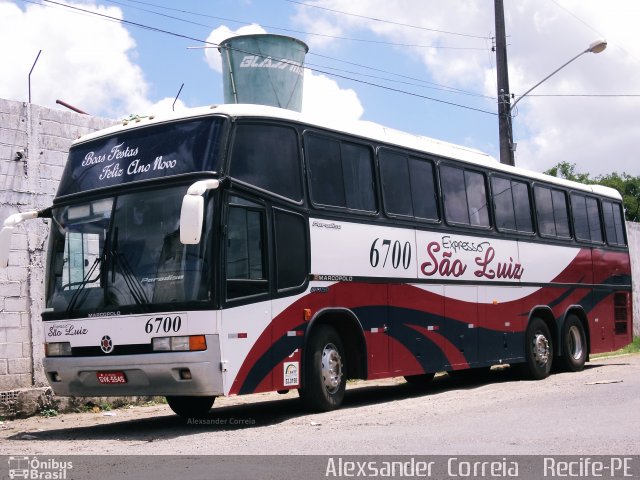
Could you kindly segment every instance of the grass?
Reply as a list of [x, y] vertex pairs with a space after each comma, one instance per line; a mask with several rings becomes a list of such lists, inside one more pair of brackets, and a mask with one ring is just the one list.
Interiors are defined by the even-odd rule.
[[627, 354], [640, 352], [640, 336], [638, 336], [633, 339], [632, 343], [621, 349], [614, 352], [591, 355], [591, 358], [600, 358], [615, 355]]
[[620, 350], [619, 353], [636, 353], [640, 352], [640, 335], [639, 337], [635, 337], [632, 342], [632, 343]]

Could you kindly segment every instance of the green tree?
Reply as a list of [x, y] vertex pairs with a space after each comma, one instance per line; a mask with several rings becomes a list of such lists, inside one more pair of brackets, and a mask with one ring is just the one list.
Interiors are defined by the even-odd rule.
[[626, 173], [619, 174], [616, 172], [609, 174], [596, 176], [592, 178], [589, 173], [581, 173], [576, 171], [576, 163], [561, 162], [543, 173], [547, 173], [546, 174], [587, 184], [596, 184], [614, 188], [622, 195], [624, 204], [626, 219], [629, 221], [640, 222], [640, 176], [632, 176]]

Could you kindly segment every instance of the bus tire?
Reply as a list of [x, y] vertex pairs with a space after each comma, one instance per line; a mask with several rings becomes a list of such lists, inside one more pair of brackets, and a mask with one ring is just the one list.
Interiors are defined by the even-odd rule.
[[345, 363], [346, 357], [342, 342], [340, 337], [334, 328], [328, 325], [319, 325], [312, 332], [307, 345], [305, 354], [303, 387], [299, 392], [302, 401], [310, 409], [316, 411], [329, 411], [339, 408], [344, 398], [346, 383], [345, 373], [346, 369]]
[[210, 410], [215, 400], [216, 396], [166, 396], [167, 403], [173, 412], [183, 418], [199, 418], [205, 416]]
[[415, 386], [421, 387], [430, 384], [434, 377], [436, 373], [427, 373], [423, 374], [404, 376], [404, 378], [408, 384]]
[[527, 328], [525, 336], [525, 353], [526, 361], [523, 366], [525, 375], [530, 378], [536, 380], [540, 380], [549, 376], [553, 360], [553, 341], [549, 329], [544, 321], [537, 317], [533, 317]]
[[561, 363], [561, 367], [565, 370], [573, 372], [582, 371], [586, 362], [587, 352], [587, 346], [586, 335], [582, 324], [576, 315], [570, 314], [566, 319], [563, 327], [561, 341], [562, 348]]

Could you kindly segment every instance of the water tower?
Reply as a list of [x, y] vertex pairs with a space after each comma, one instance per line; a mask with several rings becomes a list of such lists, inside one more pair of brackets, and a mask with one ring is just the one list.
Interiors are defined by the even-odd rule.
[[273, 106], [301, 112], [304, 74], [304, 59], [309, 47], [300, 40], [291, 37], [269, 34], [254, 34], [232, 37], [225, 40], [218, 46], [222, 57], [224, 99], [225, 103], [246, 103]]

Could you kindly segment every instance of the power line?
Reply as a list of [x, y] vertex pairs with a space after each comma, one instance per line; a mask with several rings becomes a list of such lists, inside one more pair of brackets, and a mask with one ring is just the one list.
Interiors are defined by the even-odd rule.
[[[419, 79], [411, 82], [409, 81], [398, 80], [397, 78], [387, 78], [374, 75], [370, 75], [363, 73], [340, 69], [332, 67], [305, 62], [305, 66], [309, 66], [323, 68], [342, 73], [358, 75], [362, 77], [374, 78], [379, 80], [392, 82], [400, 84], [408, 85], [451, 93], [495, 100], [495, 98], [481, 94], [471, 92], [467, 92], [445, 86], [437, 86], [437, 84], [426, 85], [431, 82], [425, 82]], [[391, 75], [397, 75], [391, 72], [390, 71]]]
[[[304, 67], [305, 69], [335, 77], [344, 79], [394, 92], [403, 94], [448, 105], [491, 115], [497, 115], [497, 113], [432, 97], [378, 84], [371, 82], [314, 68]], [[42, 0], [42, 2], [59, 6], [65, 8], [86, 13], [125, 24], [151, 31], [206, 44], [218, 47], [217, 43], [211, 42], [186, 35], [131, 21], [114, 17], [101, 13], [83, 9], [82, 8], [50, 0]], [[255, 52], [246, 52], [239, 49], [235, 49], [237, 52], [255, 54]], [[40, 4], [27, 0], [22, 1], [29, 3]]]
[[317, 5], [309, 4], [300, 1], [292, 0], [285, 0], [283, 1], [303, 6], [332, 12], [333, 13], [365, 19], [377, 22], [390, 24], [403, 27], [417, 29], [437, 33], [481, 39], [487, 39], [488, 37], [476, 35], [441, 30], [424, 27], [386, 20], [337, 10]]
[[373, 86], [387, 90], [405, 94], [416, 97], [441, 103], [466, 109], [478, 112], [497, 116], [497, 113], [477, 108], [451, 102], [419, 94], [377, 84], [370, 82], [336, 74], [316, 69], [309, 69], [313, 71], [353, 81], [367, 85]]
[[[434, 45], [413, 44], [389, 42], [377, 40], [356, 38], [310, 32], [267, 25], [260, 25], [266, 28], [273, 30], [285, 32], [333, 39], [397, 47], [427, 48], [447, 50], [469, 50], [484, 51], [486, 48], [478, 47], [458, 47]], [[148, 2], [133, 0], [126, 0], [130, 3], [136, 3], [176, 12], [209, 18], [244, 25], [252, 25], [256, 23], [209, 15], [191, 11], [162, 6]], [[114, 0], [105, 0], [107, 2], [139, 10], [157, 15], [191, 24], [208, 28], [213, 28], [212, 26], [203, 24], [139, 7], [137, 7]]]
[[604, 37], [604, 35], [596, 29], [583, 20], [574, 13], [569, 10], [565, 7], [561, 5], [555, 0], [549, 0], [553, 3], [559, 8], [563, 10], [581, 23], [601, 37]]
[[[585, 21], [579, 17], [574, 13], [565, 7], [561, 5], [555, 0], [549, 0], [553, 3], [559, 8], [563, 10], [575, 19], [597, 34], [599, 36], [603, 38], [607, 36], [604, 35], [595, 28]], [[626, 49], [619, 45], [614, 45], [620, 49], [636, 61], [640, 62], [638, 58]], [[614, 44], [610, 42], [612, 45]]]
[[631, 98], [640, 97], [640, 94], [528, 94], [527, 97], [582, 97], [605, 98]]
[[[308, 55], [324, 58], [374, 71], [388, 74], [414, 81], [419, 82], [419, 84], [404, 82], [398, 82], [401, 83], [405, 83], [418, 86], [424, 86], [427, 88], [435, 88], [440, 90], [472, 96], [495, 100], [497, 98], [474, 92], [468, 91], [454, 87], [427, 81], [422, 79], [401, 74], [361, 64], [340, 59], [311, 52], [309, 52]], [[434, 87], [428, 87], [428, 85], [432, 85]], [[377, 79], [381, 77], [373, 77]]]
[[[496, 99], [476, 92], [472, 92], [446, 85], [434, 83], [392, 72], [387, 71], [361, 64], [357, 64], [333, 57], [321, 55], [310, 51], [309, 55], [317, 56], [335, 61], [352, 65], [371, 70], [376, 71], [419, 82], [420, 84], [398, 81], [400, 83], [438, 90], [447, 91], [453, 93], [491, 99]], [[129, 3], [136, 3], [171, 11], [220, 20], [247, 25], [252, 25], [253, 23], [214, 16], [202, 13], [162, 6], [149, 2], [138, 0], [125, 0]], [[138, 7], [134, 7], [114, 0], [105, 0], [112, 3], [139, 10], [165, 17], [208, 28], [214, 28], [210, 25], [206, 25], [169, 15]], [[343, 37], [326, 35], [276, 27], [267, 25], [261, 25], [270, 29], [309, 35], [318, 35], [338, 39], [361, 41], [370, 41]], [[426, 48], [470, 50], [487, 50], [487, 48], [450, 47], [444, 46], [430, 46], [422, 45]], [[345, 73], [359, 74], [357, 72], [351, 72], [321, 65], [317, 65], [323, 68], [328, 68]], [[388, 81], [392, 80], [371, 75], [360, 74], [372, 78]], [[408, 46], [405, 44], [395, 44], [387, 42], [382, 42], [382, 44], [397, 46], [399, 45]]]

